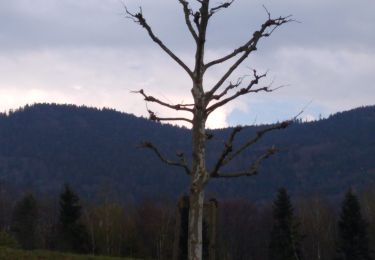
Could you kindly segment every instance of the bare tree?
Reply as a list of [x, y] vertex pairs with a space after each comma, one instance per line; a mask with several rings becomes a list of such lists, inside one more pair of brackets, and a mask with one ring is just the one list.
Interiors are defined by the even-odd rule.
[[[142, 147], [151, 149], [164, 163], [182, 168], [191, 177], [190, 196], [188, 254], [190, 260], [202, 259], [202, 224], [204, 193], [204, 189], [211, 178], [234, 178], [244, 176], [251, 176], [257, 174], [260, 163], [275, 153], [276, 149], [272, 146], [251, 163], [248, 169], [238, 172], [224, 172], [223, 168], [241, 153], [259, 140], [267, 133], [273, 130], [286, 128], [293, 120], [283, 122], [258, 131], [254, 137], [250, 138], [236, 149], [233, 144], [236, 135], [241, 131], [242, 127], [234, 128], [227, 141], [213, 169], [206, 169], [205, 146], [209, 136], [206, 132], [206, 120], [212, 112], [241, 96], [252, 93], [265, 92], [271, 92], [275, 90], [271, 84], [260, 86], [262, 79], [266, 77], [266, 73], [260, 73], [256, 70], [252, 71], [251, 80], [245, 82], [248, 77], [239, 78], [236, 82], [227, 84], [228, 79], [239, 66], [249, 55], [257, 50], [257, 45], [262, 38], [267, 38], [280, 26], [291, 21], [291, 16], [272, 18], [270, 12], [265, 8], [267, 17], [259, 29], [250, 35], [248, 41], [224, 56], [208, 62], [205, 61], [206, 33], [209, 20], [220, 11], [231, 6], [234, 0], [227, 1], [215, 6], [210, 6], [210, 0], [195, 0], [199, 8], [194, 10], [188, 0], [178, 0], [181, 5], [187, 27], [196, 44], [194, 69], [188, 66], [158, 38], [144, 16], [141, 8], [138, 12], [132, 13], [125, 7], [125, 11], [127, 16], [146, 30], [150, 38], [188, 74], [192, 81], [191, 93], [194, 100], [193, 104], [171, 104], [149, 95], [143, 90], [135, 91], [143, 96], [146, 102], [152, 102], [176, 111], [191, 112], [191, 118], [183, 117], [159, 117], [153, 111], [148, 110], [151, 120], [160, 121], [183, 121], [192, 124], [192, 162], [189, 166], [182, 152], [177, 155], [177, 160], [173, 161], [164, 157], [156, 146], [150, 142], [145, 142]], [[228, 69], [213, 86], [203, 86], [205, 72], [210, 68], [225, 62], [232, 62]]]

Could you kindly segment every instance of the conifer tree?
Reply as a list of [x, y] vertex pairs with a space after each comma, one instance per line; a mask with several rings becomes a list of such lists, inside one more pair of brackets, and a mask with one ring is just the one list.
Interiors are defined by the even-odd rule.
[[60, 206], [59, 219], [59, 245], [60, 249], [67, 251], [82, 252], [86, 252], [88, 249], [88, 233], [86, 227], [80, 222], [81, 212], [82, 208], [80, 204], [78, 195], [66, 184], [63, 191], [60, 196], [60, 200], [59, 202]]
[[337, 260], [368, 260], [372, 259], [371, 254], [369, 247], [369, 241], [367, 231], [367, 223], [363, 218], [361, 213], [360, 204], [356, 196], [349, 190], [346, 194], [343, 202], [339, 221], [338, 222], [338, 235]]
[[32, 194], [28, 194], [22, 199], [16, 203], [12, 216], [11, 225], [11, 231], [22, 248], [27, 249], [32, 249], [36, 248], [37, 244], [37, 235], [38, 213], [38, 209], [37, 202]]
[[269, 259], [276, 260], [301, 260], [302, 256], [300, 248], [300, 244], [302, 237], [299, 233], [298, 229], [298, 225], [294, 216], [293, 208], [288, 194], [285, 188], [279, 189], [277, 197], [273, 205], [273, 212], [274, 222], [273, 227], [271, 233], [271, 238], [269, 246]]

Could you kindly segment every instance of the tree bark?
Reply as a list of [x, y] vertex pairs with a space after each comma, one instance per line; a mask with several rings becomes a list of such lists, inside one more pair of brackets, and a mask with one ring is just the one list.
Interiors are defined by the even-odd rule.
[[[170, 109], [187, 111], [193, 113], [193, 119], [181, 117], [166, 118], [157, 116], [153, 111], [148, 110], [151, 119], [157, 121], [184, 121], [192, 124], [192, 160], [191, 171], [183, 157], [177, 162], [166, 159], [152, 143], [146, 142], [141, 146], [153, 150], [164, 163], [175, 166], [183, 167], [191, 177], [189, 201], [190, 202], [189, 215], [188, 246], [188, 260], [202, 260], [202, 228], [203, 216], [204, 188], [210, 177], [230, 178], [256, 175], [260, 162], [276, 152], [276, 148], [271, 148], [251, 165], [250, 171], [244, 171], [237, 173], [228, 173], [220, 174], [220, 168], [226, 164], [243, 151], [260, 139], [265, 133], [275, 129], [282, 129], [289, 125], [291, 121], [287, 121], [259, 132], [256, 138], [251, 139], [235, 151], [232, 151], [232, 143], [237, 130], [234, 132], [211, 175], [206, 168], [205, 147], [206, 139], [205, 126], [208, 115], [218, 108], [237, 98], [242, 95], [264, 91], [269, 92], [274, 91], [269, 86], [253, 89], [252, 87], [258, 83], [266, 74], [258, 75], [254, 72], [254, 79], [244, 88], [240, 89], [233, 94], [229, 94], [230, 90], [239, 87], [243, 78], [236, 84], [231, 84], [218, 94], [217, 92], [239, 66], [252, 52], [256, 51], [258, 41], [262, 38], [269, 37], [275, 29], [285, 23], [292, 21], [289, 16], [272, 19], [270, 14], [265, 7], [268, 18], [261, 26], [259, 30], [254, 32], [246, 43], [225, 56], [209, 62], [205, 65], [204, 59], [207, 28], [210, 17], [219, 11], [230, 6], [234, 1], [228, 0], [210, 9], [210, 0], [198, 0], [200, 7], [197, 11], [189, 7], [189, 0], [178, 0], [182, 5], [186, 24], [196, 43], [195, 62], [193, 71], [159, 39], [147, 22], [142, 13], [142, 9], [137, 13], [131, 13], [125, 8], [127, 17], [138, 23], [145, 29], [152, 40], [188, 73], [193, 82], [192, 95], [195, 103], [190, 105], [179, 104], [175, 105], [167, 103], [146, 94], [142, 90], [135, 92], [142, 94], [146, 102], [154, 102]], [[203, 81], [205, 71], [212, 66], [224, 63], [232, 58], [236, 59], [219, 80], [208, 92], [204, 92]], [[211, 101], [215, 102], [209, 105]]]
[[191, 190], [189, 199], [190, 203], [189, 218], [189, 226], [188, 249], [188, 260], [202, 260], [202, 246], [203, 248], [202, 239], [202, 230], [203, 212], [204, 192], [202, 188], [198, 190]]
[[198, 79], [198, 82], [194, 84], [192, 92], [195, 102], [192, 135], [193, 150], [192, 159], [192, 177], [189, 200], [190, 204], [189, 213], [189, 223], [188, 246], [188, 260], [202, 260], [202, 227], [203, 217], [204, 195], [204, 186], [208, 178], [208, 174], [206, 170], [205, 159], [205, 144], [206, 138], [205, 134], [206, 112], [206, 106], [203, 88], [201, 82], [203, 81]]

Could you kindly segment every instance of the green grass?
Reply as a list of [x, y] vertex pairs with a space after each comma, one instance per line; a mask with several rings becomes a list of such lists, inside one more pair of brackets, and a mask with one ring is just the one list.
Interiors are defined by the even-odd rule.
[[34, 250], [30, 251], [0, 247], [0, 260], [38, 260], [42, 259], [49, 260], [49, 259], [54, 260], [133, 260], [129, 258], [108, 257], [104, 256], [78, 255], [74, 254], [55, 252], [42, 250]]

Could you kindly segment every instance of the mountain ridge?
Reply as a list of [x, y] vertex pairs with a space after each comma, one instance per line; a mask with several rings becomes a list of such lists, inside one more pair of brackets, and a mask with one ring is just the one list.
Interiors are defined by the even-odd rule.
[[[103, 186], [110, 186], [113, 193], [120, 197], [137, 200], [142, 197], [165, 196], [174, 198], [187, 191], [189, 179], [182, 170], [164, 165], [149, 151], [137, 148], [142, 141], [152, 141], [170, 158], [175, 158], [175, 152], [182, 151], [187, 155], [191, 154], [190, 145], [190, 129], [162, 124], [121, 112], [106, 108], [102, 109], [52, 104], [36, 104], [0, 115], [0, 181], [14, 187], [19, 191], [34, 190], [42, 194], [53, 194], [59, 191], [64, 182], [70, 182], [80, 194], [88, 198], [95, 197]], [[257, 201], [272, 199], [275, 189], [282, 186], [286, 187], [295, 195], [304, 195], [321, 194], [333, 197], [338, 196], [350, 187], [361, 189], [373, 185], [375, 178], [375, 137], [375, 106], [367, 106], [336, 114], [322, 120], [295, 124], [286, 129], [271, 133], [237, 159], [229, 169], [240, 169], [249, 165], [249, 158], [254, 158], [274, 144], [281, 150], [278, 154], [263, 163], [258, 176], [233, 180], [214, 180], [208, 187], [207, 195], [222, 198], [247, 198]], [[212, 166], [232, 128], [209, 130], [215, 136], [207, 145], [208, 166]], [[256, 130], [266, 126], [249, 126], [238, 136], [237, 145], [255, 134]]]

